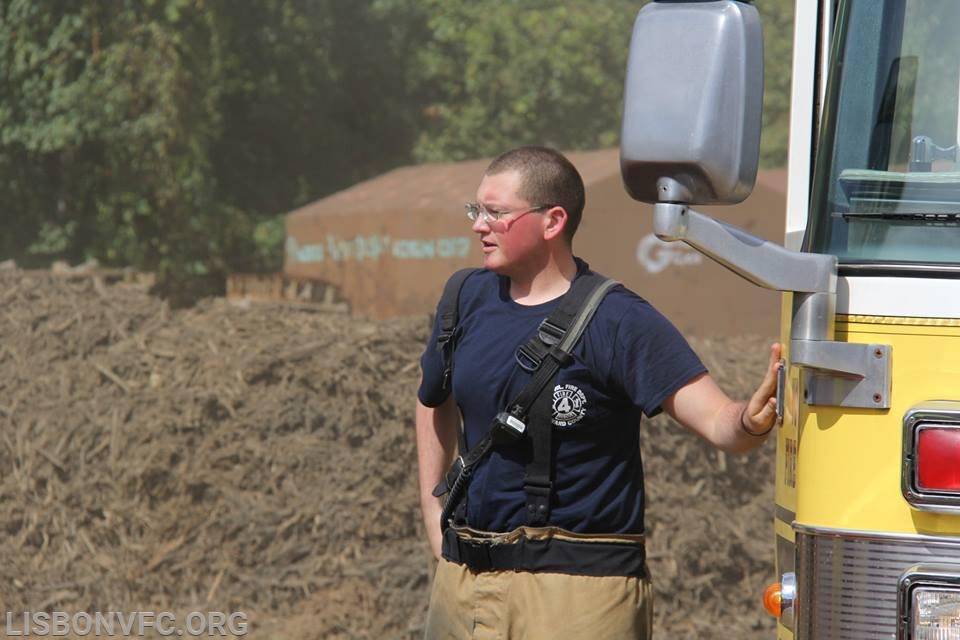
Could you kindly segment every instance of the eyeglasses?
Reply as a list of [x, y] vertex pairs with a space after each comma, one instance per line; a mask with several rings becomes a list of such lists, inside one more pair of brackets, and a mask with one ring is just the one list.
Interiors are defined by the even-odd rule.
[[490, 223], [501, 220], [507, 215], [520, 212], [522, 215], [532, 212], [541, 212], [555, 205], [539, 205], [537, 206], [503, 210], [496, 210], [490, 209], [483, 205], [475, 202], [465, 204], [466, 214], [471, 221], [475, 221], [482, 217], [483, 222]]

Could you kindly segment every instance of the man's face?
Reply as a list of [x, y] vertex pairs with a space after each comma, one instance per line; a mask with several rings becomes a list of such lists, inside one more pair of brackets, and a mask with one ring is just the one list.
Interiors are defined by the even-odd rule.
[[526, 269], [534, 268], [546, 248], [542, 210], [530, 210], [543, 203], [532, 203], [518, 195], [522, 184], [521, 174], [516, 170], [484, 176], [477, 191], [477, 203], [493, 214], [507, 211], [511, 212], [494, 221], [487, 221], [480, 215], [471, 227], [479, 236], [481, 242], [485, 268], [498, 274], [514, 277], [523, 275]]

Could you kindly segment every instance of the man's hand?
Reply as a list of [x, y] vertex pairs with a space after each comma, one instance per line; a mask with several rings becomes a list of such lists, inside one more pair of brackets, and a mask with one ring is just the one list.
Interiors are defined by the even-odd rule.
[[777, 418], [776, 394], [777, 388], [777, 381], [780, 368], [784, 366], [781, 358], [782, 354], [782, 344], [776, 343], [771, 346], [771, 353], [769, 363], [763, 380], [751, 398], [744, 406], [741, 412], [741, 426], [749, 435], [762, 436], [773, 428]]
[[422, 510], [429, 544], [433, 557], [438, 560], [441, 556], [442, 534], [440, 523], [442, 508], [441, 502], [435, 499], [435, 502], [422, 506]]

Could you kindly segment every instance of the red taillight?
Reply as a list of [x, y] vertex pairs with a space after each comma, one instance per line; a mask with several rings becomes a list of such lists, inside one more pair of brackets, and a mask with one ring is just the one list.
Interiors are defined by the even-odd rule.
[[917, 430], [916, 455], [915, 465], [919, 490], [936, 491], [960, 491], [960, 427], [922, 426]]

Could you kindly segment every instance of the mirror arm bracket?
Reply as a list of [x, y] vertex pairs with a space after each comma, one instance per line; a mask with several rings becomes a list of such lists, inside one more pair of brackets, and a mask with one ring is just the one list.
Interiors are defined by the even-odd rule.
[[838, 259], [833, 255], [795, 252], [677, 203], [661, 202], [654, 205], [654, 233], [663, 241], [681, 240], [747, 280], [764, 288], [794, 293], [792, 328], [790, 346], [792, 365], [803, 369], [805, 401], [809, 404], [877, 409], [889, 409], [891, 380], [891, 349], [890, 345], [834, 342], [835, 309]]

